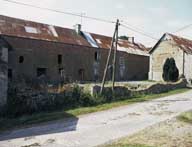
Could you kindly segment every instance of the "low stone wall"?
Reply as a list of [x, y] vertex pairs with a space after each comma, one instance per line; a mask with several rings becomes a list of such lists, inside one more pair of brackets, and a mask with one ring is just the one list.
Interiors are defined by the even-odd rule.
[[5, 116], [17, 117], [26, 114], [31, 114], [46, 111], [51, 111], [66, 108], [71, 108], [72, 106], [76, 106], [79, 98], [81, 94], [81, 89], [72, 85], [69, 87], [67, 84], [67, 88], [61, 92], [55, 92], [55, 89], [52, 93], [47, 87], [40, 89], [36, 89], [33, 87], [23, 84], [25, 83], [19, 84], [15, 84], [11, 83], [13, 84], [9, 84], [8, 93], [7, 103], [6, 107], [1, 111], [3, 111], [2, 115], [0, 111], [0, 115]]
[[171, 90], [179, 89], [182, 88], [186, 88], [187, 86], [187, 81], [184, 79], [181, 80], [175, 83], [159, 83], [152, 85], [147, 88], [142, 90], [139, 90], [137, 91], [138, 90], [132, 91], [133, 96], [135, 93], [135, 95], [138, 94], [157, 94], [170, 91]]
[[6, 49], [1, 47], [1, 43], [0, 46], [0, 107], [6, 104], [7, 98], [8, 81], [8, 67], [7, 63], [8, 57], [7, 58], [8, 50]]
[[147, 94], [160, 93], [179, 88], [183, 88], [186, 87], [186, 81], [182, 80], [177, 83], [167, 84], [160, 84], [162, 83], [152, 85], [145, 89], [141, 90], [132, 90], [127, 87], [123, 87], [121, 86], [115, 87], [115, 92], [113, 93], [110, 86], [105, 88], [104, 87], [104, 91], [103, 95], [93, 95], [99, 93], [100, 87], [95, 85], [92, 90], [92, 96], [84, 91], [83, 87], [79, 87], [78, 85], [65, 85], [61, 87], [56, 90], [55, 89], [51, 90], [45, 86], [41, 89], [38, 90], [24, 84], [16, 85], [13, 84], [9, 85], [7, 104], [2, 114], [0, 113], [2, 116], [7, 115], [12, 117], [16, 117], [21, 115], [28, 114], [36, 113], [44, 111], [49, 111], [61, 109], [68, 109], [87, 106], [93, 106], [119, 100], [126, 99], [143, 94]]
[[[115, 96], [124, 97], [130, 97], [135, 95], [150, 94], [157, 94], [170, 91], [171, 90], [180, 89], [178, 88], [183, 88], [187, 87], [187, 81], [185, 79], [181, 79], [181, 80], [175, 83], [158, 83], [151, 85], [148, 87], [144, 89], [140, 90], [132, 90], [127, 87], [125, 87], [119, 86], [115, 87], [115, 93], [114, 91]], [[100, 86], [93, 86], [91, 90], [91, 93], [92, 95], [97, 94], [100, 92]], [[112, 93], [111, 87], [105, 87], [104, 90], [103, 94], [107, 96], [110, 96]]]

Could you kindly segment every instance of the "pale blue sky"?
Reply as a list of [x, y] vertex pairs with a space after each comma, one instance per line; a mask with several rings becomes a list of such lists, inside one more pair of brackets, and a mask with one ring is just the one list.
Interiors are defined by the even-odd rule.
[[[192, 0], [117, 0], [97, 0], [93, 1], [89, 0], [28, 0], [14, 0], [17, 1], [22, 2], [39, 6], [64, 11], [76, 13], [84, 13], [88, 16], [98, 17], [100, 18], [114, 20], [114, 21], [118, 18], [125, 21], [135, 28], [138, 28], [151, 35], [159, 39], [163, 33], [168, 32], [173, 32], [179, 28], [192, 23]], [[74, 25], [81, 22], [81, 18], [42, 10], [27, 7], [9, 3], [4, 1], [0, 0], [0, 14], [20, 18], [22, 18], [34, 21], [56, 25], [66, 27], [73, 28], [73, 24]], [[112, 36], [114, 28], [114, 24], [103, 23], [86, 19], [83, 19], [83, 30], [85, 31], [103, 34], [105, 35]], [[137, 42], [140, 42], [147, 46], [152, 46], [156, 41], [151, 39], [129, 30], [120, 27], [120, 34], [123, 35], [134, 36]], [[182, 32], [176, 34], [191, 39], [192, 39], [192, 27]]]

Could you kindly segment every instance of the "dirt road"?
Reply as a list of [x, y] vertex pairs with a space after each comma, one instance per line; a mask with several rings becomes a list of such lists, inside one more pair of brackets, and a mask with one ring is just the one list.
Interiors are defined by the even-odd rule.
[[10, 132], [5, 133], [0, 135], [0, 147], [20, 147], [28, 145], [34, 146], [51, 147], [87, 147], [96, 146], [102, 144], [111, 140], [119, 138], [124, 136], [131, 135], [147, 127], [165, 120], [170, 119], [185, 111], [192, 109], [192, 90], [188, 91], [188, 92], [158, 99], [146, 102], [131, 105], [100, 112], [80, 116], [78, 120], [72, 120], [56, 122], [52, 124], [49, 124], [41, 126], [33, 127], [25, 129], [21, 129]]

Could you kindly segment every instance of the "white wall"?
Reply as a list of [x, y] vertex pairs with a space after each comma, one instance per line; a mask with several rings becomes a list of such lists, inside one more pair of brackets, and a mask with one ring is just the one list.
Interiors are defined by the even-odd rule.
[[179, 71], [179, 75], [183, 74], [183, 51], [177, 46], [176, 46], [172, 40], [165, 40], [160, 43], [153, 52], [150, 57], [150, 66], [149, 79], [152, 80], [157, 81], [161, 81], [163, 80], [162, 76], [163, 72], [163, 66], [167, 58], [169, 58], [173, 57], [175, 59], [176, 65]]
[[185, 58], [183, 59], [185, 59], [185, 63], [184, 74], [188, 82], [191, 83], [192, 81], [191, 82], [192, 78], [192, 55], [190, 54], [185, 54]]

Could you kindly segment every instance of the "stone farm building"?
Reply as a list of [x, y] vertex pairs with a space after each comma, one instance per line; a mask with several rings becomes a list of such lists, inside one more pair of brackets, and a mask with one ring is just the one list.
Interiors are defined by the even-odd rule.
[[175, 59], [176, 65], [179, 71], [179, 76], [184, 75], [187, 80], [191, 83], [192, 77], [192, 40], [190, 40], [180, 37], [167, 33], [165, 34], [164, 34], [154, 47], [151, 49], [150, 54], [150, 66], [149, 79], [152, 80], [159, 81], [163, 80], [162, 76], [163, 72], [163, 66], [167, 58], [173, 57]]
[[[33, 81], [43, 76], [50, 82], [71, 81], [94, 81], [96, 80], [101, 81], [112, 38], [105, 36], [81, 31], [81, 26], [77, 25], [77, 29], [73, 29], [63, 28], [56, 26], [33, 22], [4, 16], [0, 16], [0, 40], [10, 48], [8, 55], [8, 75], [11, 81], [20, 81], [21, 79], [25, 79], [29, 81]], [[119, 40], [117, 56], [117, 65], [116, 78], [118, 81], [123, 80], [142, 80], [147, 79], [149, 68], [149, 56], [145, 47], [141, 44], [136, 43], [133, 41], [123, 40]], [[111, 70], [108, 71], [108, 80], [111, 75]], [[1, 48], [5, 48], [5, 46], [1, 46]]]

